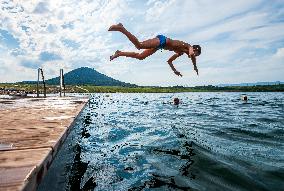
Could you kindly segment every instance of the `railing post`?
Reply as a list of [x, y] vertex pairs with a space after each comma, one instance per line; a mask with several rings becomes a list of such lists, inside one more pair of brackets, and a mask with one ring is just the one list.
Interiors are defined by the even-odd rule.
[[60, 97], [62, 97], [62, 92], [63, 80], [63, 76], [62, 78], [63, 74], [63, 69], [60, 69]]
[[41, 69], [39, 67], [38, 69], [38, 73], [37, 86], [37, 98], [39, 98], [39, 85], [40, 73]]
[[44, 76], [43, 74], [43, 70], [41, 68], [41, 73], [44, 87], [44, 98], [46, 98], [46, 86]]
[[64, 73], [62, 68], [62, 77], [63, 91], [64, 94], [63, 95], [65, 98], [65, 86]]

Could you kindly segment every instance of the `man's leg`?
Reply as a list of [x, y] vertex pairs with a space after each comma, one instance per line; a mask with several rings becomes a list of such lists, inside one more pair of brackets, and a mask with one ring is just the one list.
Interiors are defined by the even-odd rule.
[[158, 50], [154, 48], [152, 49], [147, 49], [142, 52], [143, 53], [129, 52], [125, 52], [117, 50], [114, 55], [113, 54], [110, 58], [110, 60], [112, 60], [118, 57], [122, 56], [134, 58], [141, 60], [142, 60], [149, 56], [153, 54]]
[[120, 23], [116, 25], [112, 25], [109, 29], [109, 31], [118, 31], [122, 33], [127, 36], [127, 37], [135, 46], [138, 50], [143, 49], [147, 49], [156, 48], [158, 47], [160, 42], [158, 38], [155, 38], [151, 39], [141, 42], [132, 34], [124, 28], [124, 26]]

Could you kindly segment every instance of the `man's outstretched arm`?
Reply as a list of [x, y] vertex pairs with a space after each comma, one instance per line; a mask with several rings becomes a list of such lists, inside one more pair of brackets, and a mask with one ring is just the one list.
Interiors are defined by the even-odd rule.
[[194, 54], [194, 50], [192, 46], [190, 44], [189, 46], [188, 49], [189, 47], [188, 52], [188, 57], [190, 57], [193, 65], [194, 67], [194, 69], [196, 72], [198, 76], [198, 70], [196, 64], [196, 58]]
[[171, 57], [170, 57], [168, 61], [167, 61], [169, 65], [175, 74], [182, 77], [182, 74], [176, 70], [172, 62], [177, 58], [183, 54], [184, 53], [177, 53], [175, 54]]
[[196, 72], [198, 76], [198, 69], [196, 63], [196, 57], [193, 55], [190, 56], [193, 66], [194, 66], [194, 69]]

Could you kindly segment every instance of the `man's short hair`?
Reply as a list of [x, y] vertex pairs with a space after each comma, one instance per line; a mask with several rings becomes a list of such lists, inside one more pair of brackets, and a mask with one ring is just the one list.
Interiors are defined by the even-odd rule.
[[196, 50], [199, 56], [201, 53], [201, 49], [200, 45], [193, 45], [193, 49], [195, 52]]

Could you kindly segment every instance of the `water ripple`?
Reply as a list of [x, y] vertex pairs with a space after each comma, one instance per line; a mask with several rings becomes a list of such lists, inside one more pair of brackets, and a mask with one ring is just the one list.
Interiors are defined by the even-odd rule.
[[[80, 188], [91, 188], [95, 190], [282, 190], [284, 186], [284, 93], [248, 93], [248, 102], [241, 102], [241, 93], [180, 93], [178, 94], [94, 94], [90, 101], [88, 106], [83, 112], [83, 122], [79, 127], [84, 133], [79, 141], [81, 162], [86, 169], [81, 178]], [[178, 107], [170, 104], [174, 97], [180, 97], [181, 103]]]

